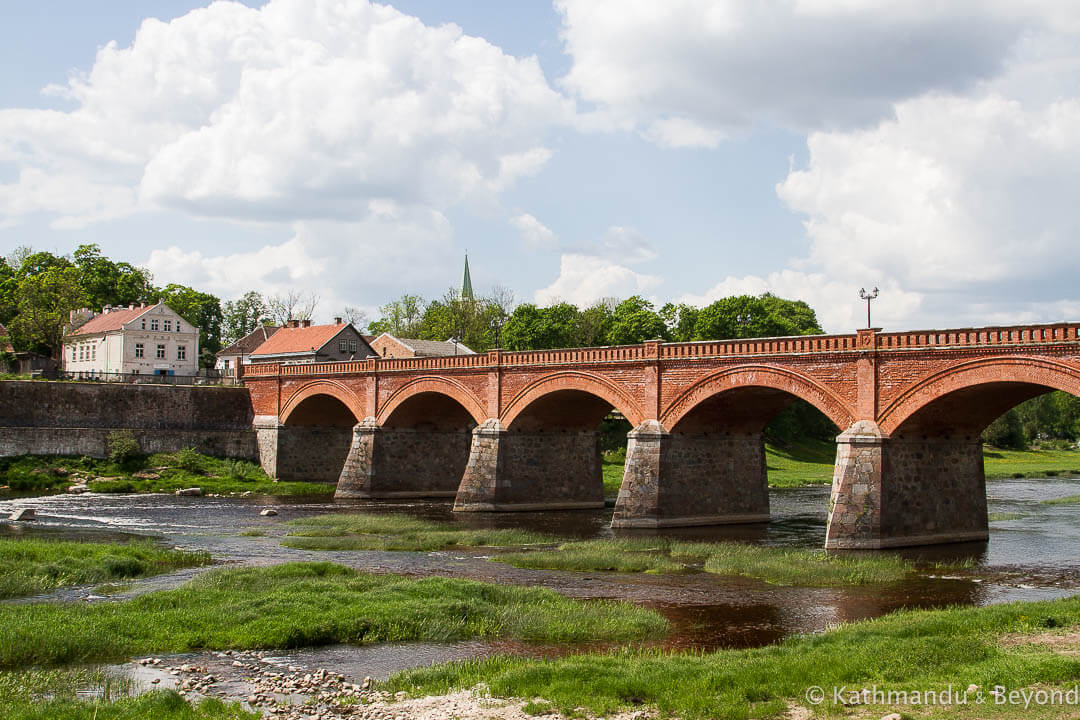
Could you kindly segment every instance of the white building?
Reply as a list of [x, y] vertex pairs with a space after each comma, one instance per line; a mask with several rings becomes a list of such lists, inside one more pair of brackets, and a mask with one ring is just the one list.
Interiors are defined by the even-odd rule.
[[90, 377], [127, 374], [192, 376], [197, 374], [199, 357], [198, 330], [164, 303], [149, 306], [107, 307], [99, 314], [86, 309], [73, 311], [71, 315], [71, 329], [65, 334], [63, 352], [63, 368], [65, 372]]

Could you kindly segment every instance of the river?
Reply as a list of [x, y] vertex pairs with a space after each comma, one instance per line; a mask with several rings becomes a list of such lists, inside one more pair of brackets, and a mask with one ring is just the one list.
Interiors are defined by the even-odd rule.
[[[0, 523], [0, 534], [110, 539], [146, 535], [181, 548], [207, 550], [226, 564], [269, 564], [297, 560], [330, 560], [373, 572], [394, 572], [412, 576], [435, 574], [549, 587], [576, 598], [619, 598], [658, 609], [673, 622], [673, 632], [660, 645], [681, 650], [760, 646], [797, 633], [817, 632], [837, 623], [873, 617], [901, 608], [924, 608], [1053, 598], [1073, 594], [1080, 585], [1080, 505], [1044, 505], [1045, 500], [1080, 494], [1080, 477], [987, 481], [989, 513], [1017, 515], [1015, 519], [991, 521], [990, 542], [908, 549], [898, 552], [920, 561], [970, 559], [975, 566], [962, 577], [932, 576], [889, 585], [845, 588], [791, 588], [703, 573], [687, 575], [629, 575], [522, 570], [489, 559], [496, 551], [402, 552], [311, 552], [284, 548], [279, 544], [289, 519], [333, 511], [398, 512], [475, 527], [525, 527], [576, 538], [611, 537], [610, 510], [524, 513], [453, 514], [448, 501], [330, 502], [324, 499], [175, 497], [170, 495], [58, 495], [1, 501], [0, 517], [20, 507], [35, 507], [39, 518], [31, 523]], [[499, 652], [551, 655], [567, 650], [505, 642], [479, 642], [319, 648], [282, 655], [276, 663], [328, 668], [352, 677], [382, 677], [408, 667]], [[662, 535], [704, 540], [729, 539], [775, 546], [822, 547], [829, 490], [827, 486], [771, 491], [772, 521], [767, 524], [659, 531]], [[133, 582], [132, 593], [174, 587], [201, 570], [184, 571]], [[64, 589], [41, 599], [111, 601], [90, 596], [89, 588]], [[147, 681], [155, 672], [129, 664], [128, 671]], [[258, 513], [271, 506], [279, 515], [265, 518]], [[263, 536], [240, 535], [245, 530], [262, 530]]]

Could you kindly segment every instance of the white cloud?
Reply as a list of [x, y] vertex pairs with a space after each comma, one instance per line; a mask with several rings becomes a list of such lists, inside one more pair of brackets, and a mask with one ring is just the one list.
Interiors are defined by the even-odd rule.
[[608, 229], [596, 250], [596, 254], [616, 262], [622, 262], [630, 264], [636, 264], [655, 259], [658, 255], [647, 239], [634, 228], [619, 226], [613, 226]]
[[714, 147], [726, 134], [764, 122], [796, 129], [866, 127], [892, 115], [893, 103], [932, 92], [964, 93], [980, 81], [997, 75], [1017, 44], [1041, 32], [1070, 32], [1080, 27], [1080, 4], [1056, 2], [1015, 3], [1008, 0], [917, 0], [910, 2], [875, 0], [555, 0], [563, 17], [565, 46], [574, 61], [562, 84], [608, 117], [609, 127], [637, 126], [647, 138], [667, 147]]
[[[271, 0], [259, 10], [221, 1], [167, 23], [146, 19], [130, 47], [104, 46], [89, 72], [49, 91], [74, 101], [72, 112], [18, 109], [0, 110], [0, 160], [36, 174], [36, 184], [0, 184], [0, 219], [11, 222], [31, 212], [46, 211], [82, 224], [154, 206], [176, 208], [204, 216], [290, 222], [304, 219], [364, 220], [371, 200], [439, 210], [464, 201], [488, 202], [520, 177], [537, 172], [552, 154], [543, 144], [548, 128], [567, 119], [572, 105], [549, 87], [535, 58], [512, 58], [483, 39], [467, 36], [455, 25], [428, 27], [390, 7], [357, 0]], [[92, 200], [86, 192], [43, 197], [34, 187], [60, 184], [91, 187]]]
[[415, 292], [445, 284], [445, 268], [455, 260], [451, 242], [451, 228], [445, 217], [434, 211], [401, 209], [383, 204], [371, 208], [370, 217], [362, 221], [344, 222], [323, 220], [294, 222], [291, 237], [280, 244], [271, 244], [249, 252], [215, 254], [172, 247], [152, 251], [146, 264], [159, 284], [174, 282], [196, 287], [226, 299], [236, 297], [255, 287], [268, 296], [292, 290], [316, 290], [321, 297], [317, 314], [324, 320], [341, 313], [345, 305], [360, 306], [364, 297], [396, 297], [406, 290]]
[[551, 285], [536, 291], [534, 298], [538, 304], [545, 305], [555, 302], [564, 301], [583, 307], [605, 297], [626, 297], [637, 294], [644, 294], [659, 283], [659, 278], [651, 275], [641, 274], [613, 261], [592, 255], [572, 254], [562, 254], [560, 264], [560, 275]]
[[532, 250], [546, 250], [555, 249], [558, 245], [557, 235], [531, 214], [525, 213], [513, 217], [509, 220], [518, 230], [525, 246]]

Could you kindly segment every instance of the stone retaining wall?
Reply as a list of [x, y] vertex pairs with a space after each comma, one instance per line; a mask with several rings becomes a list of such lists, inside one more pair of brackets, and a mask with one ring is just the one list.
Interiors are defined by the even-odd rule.
[[258, 449], [253, 429], [250, 396], [245, 388], [197, 387], [34, 381], [0, 381], [0, 456], [37, 455], [83, 455], [100, 458], [107, 455], [107, 436], [115, 430], [131, 430], [144, 453], [172, 452], [191, 446], [209, 455], [258, 460]]

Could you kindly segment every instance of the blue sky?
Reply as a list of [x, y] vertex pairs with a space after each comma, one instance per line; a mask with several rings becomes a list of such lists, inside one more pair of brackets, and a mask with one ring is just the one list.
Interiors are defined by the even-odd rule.
[[319, 315], [328, 319], [348, 304], [368, 310], [406, 291], [436, 297], [457, 280], [466, 248], [478, 291], [505, 285], [523, 302], [590, 301], [629, 294], [702, 304], [727, 294], [766, 291], [811, 301], [828, 331], [847, 332], [862, 322], [858, 287], [881, 286], [874, 318], [890, 329], [1079, 319], [1076, 188], [1080, 185], [1080, 9], [1072, 2], [881, 2], [877, 0], [727, 0], [499, 2], [414, 1], [376, 7], [360, 0], [273, 0], [248, 4], [126, 1], [93, 4], [55, 1], [4, 4], [0, 14], [0, 252], [24, 245], [63, 253], [94, 241], [109, 255], [151, 268], [158, 283], [183, 282], [231, 299], [247, 291], [319, 290]]

